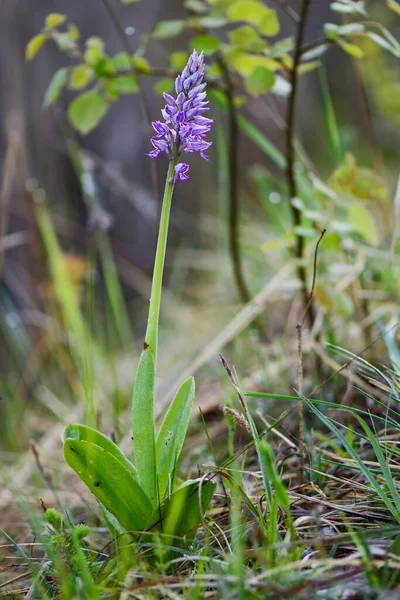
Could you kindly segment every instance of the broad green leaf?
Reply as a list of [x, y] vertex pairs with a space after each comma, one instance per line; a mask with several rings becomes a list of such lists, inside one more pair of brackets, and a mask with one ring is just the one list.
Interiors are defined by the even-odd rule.
[[71, 72], [70, 79], [69, 83], [71, 88], [74, 89], [79, 90], [85, 87], [91, 80], [93, 76], [93, 71], [90, 67], [85, 64], [79, 65], [73, 68]]
[[44, 107], [48, 107], [56, 101], [59, 97], [68, 80], [68, 70], [65, 68], [59, 68], [54, 74], [49, 84], [45, 93], [44, 100]]
[[87, 441], [67, 438], [64, 443], [64, 456], [67, 463], [78, 475], [96, 497], [108, 511], [112, 513], [126, 530], [144, 530], [148, 525], [150, 515], [153, 511], [153, 507], [149, 499], [141, 487], [128, 470], [118, 459], [103, 448], [93, 443]]
[[190, 42], [190, 46], [191, 50], [203, 51], [205, 56], [208, 56], [213, 54], [219, 49], [220, 45], [220, 40], [216, 37], [208, 35], [198, 35], [193, 38]]
[[156, 439], [156, 447], [157, 469], [159, 497], [162, 501], [173, 485], [176, 467], [185, 439], [193, 404], [195, 392], [195, 386], [194, 379], [191, 377], [184, 382], [180, 387], [171, 403], [163, 421]]
[[[292, 51], [294, 47], [294, 40], [291, 36], [278, 41], [271, 48], [271, 53], [272, 57], [280, 57], [285, 54]], [[303, 60], [305, 55], [303, 53]]]
[[337, 40], [339, 33], [339, 26], [336, 24], [331, 23], [327, 23], [325, 24], [324, 25], [324, 31], [326, 35], [330, 40], [335, 41]]
[[154, 422], [155, 369], [154, 358], [149, 346], [142, 351], [135, 379], [133, 395], [132, 418], [132, 427], [135, 461], [139, 482], [148, 496], [153, 506], [155, 506], [158, 498], [156, 480], [156, 456]]
[[185, 24], [183, 20], [165, 20], [158, 23], [153, 33], [153, 37], [157, 39], [163, 39], [172, 38], [178, 36], [184, 29]]
[[396, 0], [387, 0], [387, 4], [389, 8], [395, 12], [396, 14], [400, 15], [400, 5], [398, 1]]
[[338, 39], [337, 41], [341, 48], [348, 54], [354, 57], [359, 59], [363, 58], [364, 54], [363, 50], [358, 46], [355, 44], [348, 42], [345, 41], [341, 39]]
[[263, 19], [268, 16], [269, 10], [263, 3], [256, 0], [243, 0], [236, 2], [230, 6], [227, 12], [227, 17], [230, 22], [239, 22], [241, 21], [250, 23], [254, 25], [259, 26]]
[[256, 96], [260, 96], [271, 90], [274, 85], [275, 81], [274, 73], [270, 70], [262, 66], [257, 66], [245, 80], [245, 86], [251, 95]]
[[31, 39], [28, 43], [26, 49], [25, 58], [29, 61], [33, 59], [39, 51], [43, 45], [47, 38], [44, 34], [38, 34]]
[[66, 15], [61, 14], [57, 13], [51, 13], [46, 17], [45, 24], [46, 29], [50, 30], [65, 22], [66, 18]]
[[138, 89], [137, 79], [133, 73], [130, 73], [126, 75], [121, 75], [110, 80], [105, 83], [105, 90], [110, 96], [124, 94], [132, 94], [137, 93]]
[[[201, 480], [188, 480], [183, 484], [165, 501], [154, 512], [150, 520], [151, 523], [158, 524], [162, 520], [163, 543], [169, 543], [173, 546], [177, 546], [194, 539], [201, 521], [201, 514], [205, 512], [209, 505], [216, 486], [216, 484], [210, 480], [203, 480], [201, 490], [201, 505], [202, 513], [200, 509], [199, 487]], [[185, 539], [180, 540], [173, 537], [172, 536], [184, 537]], [[165, 536], [171, 536], [171, 539], [166, 539]]]
[[235, 29], [228, 33], [229, 38], [232, 45], [243, 50], [253, 51], [258, 52], [262, 52], [266, 47], [266, 43], [252, 26], [248, 25], [244, 25]]
[[171, 53], [169, 58], [171, 67], [179, 71], [183, 70], [187, 63], [188, 57], [188, 53], [184, 51], [179, 51]]
[[154, 89], [155, 93], [160, 96], [165, 92], [169, 93], [174, 90], [174, 80], [170, 78], [163, 78], [155, 84]]
[[74, 127], [82, 134], [86, 134], [97, 126], [106, 113], [109, 106], [107, 102], [99, 92], [93, 90], [85, 93], [77, 97], [70, 105], [68, 111], [68, 115]]
[[276, 11], [272, 9], [269, 9], [267, 14], [262, 18], [261, 22], [258, 27], [262, 34], [268, 37], [272, 37], [277, 35], [280, 30], [280, 26]]
[[252, 73], [257, 67], [263, 67], [271, 71], [275, 70], [279, 67], [279, 63], [271, 58], [259, 55], [248, 54], [243, 52], [236, 52], [227, 55], [227, 61], [239, 72], [242, 77], [246, 77]]
[[104, 42], [101, 38], [97, 37], [91, 37], [87, 39], [86, 43], [85, 60], [89, 65], [94, 66], [104, 55]]
[[367, 16], [364, 6], [364, 0], [354, 0], [349, 2], [345, 0], [343, 1], [331, 2], [330, 8], [334, 11], [340, 14], [359, 14], [363, 16]]
[[67, 438], [90, 442], [95, 444], [115, 457], [130, 473], [136, 479], [136, 470], [134, 466], [127, 458], [116, 444], [103, 434], [92, 428], [84, 425], [76, 424], [72, 424], [67, 426], [66, 426], [63, 432], [62, 437], [63, 442], [65, 442]]

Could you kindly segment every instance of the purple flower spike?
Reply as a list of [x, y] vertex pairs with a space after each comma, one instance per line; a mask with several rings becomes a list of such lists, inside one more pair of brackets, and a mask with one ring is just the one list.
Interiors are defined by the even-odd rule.
[[[204, 58], [203, 53], [199, 54], [195, 49], [190, 57], [181, 75], [176, 78], [175, 84], [176, 98], [164, 92], [164, 98], [167, 103], [161, 112], [165, 123], [158, 121], [152, 124], [156, 134], [150, 140], [154, 148], [148, 155], [153, 158], [157, 158], [165, 152], [171, 159], [185, 152], [199, 152], [200, 156], [206, 160], [209, 158], [203, 153], [212, 143], [206, 141], [205, 136], [210, 130], [213, 121], [202, 115], [209, 109], [205, 91], [206, 83], [202, 83], [204, 75]], [[190, 179], [187, 174], [189, 167], [186, 163], [179, 163], [175, 168], [175, 172], [171, 181]]]

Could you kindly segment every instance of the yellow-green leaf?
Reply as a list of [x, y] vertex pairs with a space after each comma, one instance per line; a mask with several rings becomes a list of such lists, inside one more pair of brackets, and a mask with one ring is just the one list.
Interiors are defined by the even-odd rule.
[[246, 77], [252, 73], [254, 69], [260, 66], [273, 71], [279, 67], [279, 63], [271, 58], [259, 55], [254, 55], [241, 52], [233, 53], [227, 56], [227, 62], [233, 66], [243, 77]]
[[127, 74], [119, 76], [109, 81], [105, 84], [105, 88], [107, 92], [110, 96], [124, 94], [135, 94], [138, 90], [138, 86], [136, 76], [132, 73]]
[[170, 78], [163, 78], [155, 84], [154, 88], [154, 92], [158, 95], [160, 95], [160, 96], [165, 92], [169, 93], [174, 90], [174, 80]]
[[45, 23], [45, 27], [49, 30], [53, 29], [64, 22], [65, 22], [66, 18], [66, 15], [61, 14], [57, 13], [51, 13], [46, 17]]
[[67, 82], [68, 76], [68, 72], [66, 68], [59, 68], [54, 74], [45, 93], [44, 100], [44, 107], [48, 107], [58, 99], [63, 89]]
[[172, 68], [181, 71], [185, 66], [187, 62], [188, 58], [188, 53], [184, 51], [179, 51], [171, 53], [170, 57], [170, 64]]
[[134, 54], [132, 58], [132, 63], [133, 67], [139, 71], [141, 73], [146, 74], [150, 72], [150, 65], [148, 61], [143, 57], [137, 54]]
[[85, 134], [94, 129], [107, 112], [109, 106], [107, 101], [97, 92], [93, 90], [85, 93], [77, 97], [70, 105], [68, 111], [68, 115], [73, 125], [80, 133]]
[[244, 25], [235, 29], [228, 34], [230, 41], [232, 45], [243, 50], [253, 51], [258, 52], [262, 52], [266, 47], [266, 43], [252, 26], [248, 25]]
[[249, 93], [254, 96], [260, 96], [271, 90], [275, 82], [275, 77], [273, 72], [263, 66], [257, 66], [245, 80], [245, 86]]
[[29, 61], [33, 59], [39, 51], [43, 45], [47, 38], [44, 34], [38, 34], [31, 39], [27, 45], [26, 49], [25, 58]]
[[267, 13], [262, 19], [259, 25], [259, 29], [265, 36], [270, 37], [276, 36], [280, 30], [280, 26], [276, 11], [272, 9], [268, 9]]
[[395, 12], [396, 14], [400, 15], [400, 4], [396, 1], [398, 0], [387, 0], [387, 4], [389, 8]]
[[254, 25], [259, 26], [264, 18], [268, 16], [269, 10], [264, 4], [256, 0], [243, 0], [234, 3], [230, 6], [227, 12], [227, 17], [229, 21], [235, 22], [239, 22], [241, 21], [250, 23]]
[[70, 87], [74, 89], [79, 90], [85, 87], [91, 80], [93, 76], [93, 71], [88, 65], [84, 64], [76, 67], [72, 70], [70, 77]]
[[104, 55], [104, 42], [101, 38], [97, 37], [90, 37], [86, 42], [85, 61], [90, 65], [94, 66]]
[[356, 202], [352, 202], [348, 207], [348, 218], [355, 231], [361, 235], [367, 241], [373, 246], [379, 246], [379, 236], [376, 227], [374, 218], [368, 209], [360, 203]]
[[358, 46], [352, 43], [344, 41], [345, 40], [339, 39], [337, 40], [342, 49], [348, 54], [358, 59], [363, 58], [364, 54], [363, 50]]

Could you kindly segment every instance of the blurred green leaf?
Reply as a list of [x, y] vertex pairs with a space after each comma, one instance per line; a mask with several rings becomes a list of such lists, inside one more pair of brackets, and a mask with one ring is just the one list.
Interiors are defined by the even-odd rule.
[[397, 0], [387, 0], [387, 4], [389, 8], [395, 12], [396, 14], [400, 15], [400, 5]]
[[44, 98], [44, 107], [48, 107], [56, 101], [59, 97], [67, 82], [68, 78], [68, 70], [65, 68], [59, 68], [54, 74], [46, 90]]
[[73, 68], [70, 75], [69, 84], [72, 89], [80, 90], [86, 86], [91, 80], [93, 76], [93, 70], [85, 64], [83, 64]]
[[[278, 41], [271, 48], [271, 56], [274, 58], [279, 57], [292, 51], [294, 47], [294, 41], [293, 37], [289, 37]], [[304, 53], [303, 58], [304, 60]]]
[[38, 34], [31, 39], [28, 43], [26, 48], [25, 57], [28, 61], [32, 60], [40, 50], [47, 38], [44, 34]]
[[51, 13], [46, 17], [45, 23], [45, 27], [49, 30], [53, 29], [64, 22], [65, 22], [66, 18], [66, 15], [61, 14], [57, 13]]
[[68, 26], [68, 30], [67, 32], [69, 36], [69, 38], [73, 41], [71, 42], [76, 42], [80, 37], [80, 33], [78, 28], [75, 25], [71, 24]]
[[176, 466], [184, 443], [193, 405], [193, 401], [195, 393], [195, 386], [193, 376], [184, 382], [180, 387], [171, 403], [163, 421], [156, 439], [156, 450], [158, 483], [159, 497], [163, 500], [168, 492], [168, 490], [173, 488]]
[[358, 202], [353, 202], [347, 207], [349, 221], [356, 232], [366, 239], [371, 245], [375, 247], [379, 245], [379, 236], [376, 228], [375, 221], [371, 213], [365, 206]]
[[208, 56], [213, 54], [219, 49], [220, 45], [220, 41], [217, 37], [206, 35], [200, 35], [191, 39], [190, 46], [191, 50], [196, 49], [198, 52], [203, 51], [205, 56]]
[[259, 29], [265, 36], [270, 37], [276, 36], [280, 30], [280, 26], [276, 11], [272, 9], [268, 9], [268, 13], [263, 17], [259, 25]]
[[275, 81], [274, 73], [270, 70], [262, 66], [257, 66], [245, 80], [245, 86], [249, 93], [254, 96], [260, 96], [271, 90], [274, 85]]
[[354, 57], [359, 59], [363, 58], [364, 54], [363, 50], [358, 46], [352, 43], [348, 42], [345, 41], [339, 38], [337, 41], [338, 43], [345, 52], [350, 55]]
[[86, 134], [97, 126], [106, 113], [109, 107], [108, 103], [99, 92], [92, 90], [94, 91], [89, 91], [77, 97], [70, 105], [68, 111], [68, 115], [74, 127], [82, 134]]
[[131, 69], [131, 60], [129, 54], [126, 52], [120, 52], [112, 57], [110, 60], [110, 64], [112, 67], [113, 71], [125, 71]]
[[259, 52], [263, 51], [266, 47], [266, 43], [260, 36], [254, 28], [249, 25], [243, 25], [233, 30], [228, 33], [229, 38], [232, 45], [241, 49], [246, 50], [252, 51]]
[[331, 177], [331, 186], [333, 190], [342, 194], [346, 193], [358, 199], [366, 201], [381, 201], [386, 199], [386, 189], [381, 177], [372, 170], [368, 168], [358, 166], [353, 155], [347, 153], [343, 163], [337, 167]]
[[344, 0], [331, 3], [330, 8], [335, 12], [342, 14], [359, 14], [366, 17], [367, 14], [365, 10], [364, 0]]
[[226, 19], [221, 17], [206, 16], [199, 19], [198, 20], [198, 25], [205, 28], [214, 29], [220, 28], [226, 25], [227, 22]]
[[138, 92], [138, 85], [136, 77], [132, 72], [127, 74], [118, 76], [106, 82], [104, 87], [106, 91], [111, 97], [114, 95], [129, 94], [133, 94]]
[[313, 71], [319, 67], [321, 63], [318, 61], [308, 61], [310, 62], [305, 62], [299, 65], [298, 72], [301, 74], [309, 73], [309, 72]]
[[262, 22], [263, 18], [268, 15], [269, 10], [263, 3], [256, 0], [240, 0], [240, 1], [233, 3], [229, 8], [227, 12], [228, 21], [235, 22], [241, 21], [250, 23], [257, 26]]
[[140, 1], [141, 0], [121, 0], [121, 3], [124, 4], [129, 4]]
[[187, 62], [188, 58], [188, 53], [184, 51], [178, 51], [170, 54], [170, 64], [172, 68], [177, 70], [179, 71], [183, 70]]
[[226, 62], [235, 68], [243, 77], [247, 77], [249, 75], [258, 67], [263, 67], [271, 71], [276, 70], [279, 66], [278, 62], [268, 57], [259, 55], [249, 54], [238, 50], [233, 52], [229, 52], [225, 54]]
[[195, 13], [200, 14], [206, 13], [208, 9], [206, 4], [200, 0], [185, 0], [184, 5], [186, 9]]
[[153, 505], [139, 484], [128, 470], [118, 459], [103, 448], [93, 443], [82, 440], [67, 438], [64, 443], [64, 457], [67, 463], [78, 475], [96, 497], [118, 520], [129, 531], [143, 531], [148, 524], [150, 516], [153, 511]]
[[132, 63], [135, 69], [136, 69], [141, 73], [146, 74], [150, 72], [150, 65], [148, 61], [144, 57], [137, 54], [132, 55]]
[[157, 39], [166, 39], [175, 37], [179, 35], [183, 32], [185, 24], [184, 20], [166, 20], [158, 22], [155, 29], [153, 33], [153, 37]]
[[155, 93], [160, 96], [165, 92], [169, 93], [170, 92], [174, 90], [174, 80], [171, 78], [163, 78], [155, 84], [154, 89]]
[[97, 37], [90, 37], [86, 42], [85, 60], [89, 65], [94, 66], [99, 60], [103, 58], [104, 54], [104, 42], [101, 38]]
[[368, 31], [367, 35], [371, 40], [379, 46], [388, 51], [392, 54], [397, 57], [400, 57], [400, 45], [398, 48], [393, 46], [389, 41], [378, 34], [374, 32]]
[[324, 31], [329, 40], [335, 41], [337, 40], [339, 33], [339, 26], [336, 24], [331, 23], [328, 23], [324, 24]]

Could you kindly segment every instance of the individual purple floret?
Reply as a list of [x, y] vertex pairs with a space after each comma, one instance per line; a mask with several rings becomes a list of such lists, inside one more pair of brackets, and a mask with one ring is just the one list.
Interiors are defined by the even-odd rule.
[[[165, 107], [161, 112], [165, 122], [156, 121], [152, 124], [156, 134], [151, 139], [154, 150], [147, 155], [156, 159], [164, 153], [168, 155], [170, 159], [179, 156], [184, 152], [199, 152], [200, 156], [206, 160], [208, 159], [204, 152], [212, 143], [206, 141], [205, 136], [209, 130], [213, 121], [202, 115], [209, 109], [205, 91], [206, 83], [202, 83], [204, 75], [204, 58], [203, 53], [199, 54], [195, 49], [189, 58], [188, 62], [181, 75], [177, 77], [175, 82], [176, 98], [164, 92], [164, 98], [167, 103]], [[183, 162], [176, 165], [174, 175], [171, 180], [175, 182], [178, 178], [183, 181], [189, 178], [187, 174], [189, 166]]]

